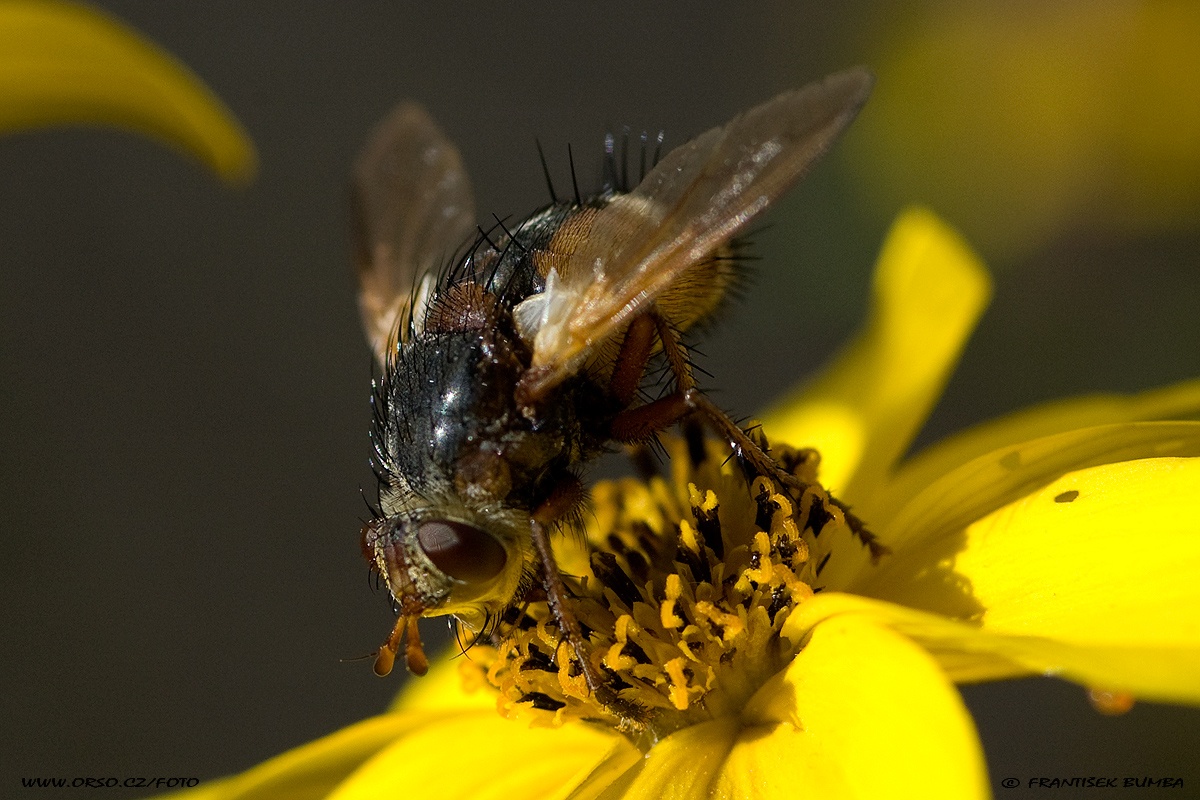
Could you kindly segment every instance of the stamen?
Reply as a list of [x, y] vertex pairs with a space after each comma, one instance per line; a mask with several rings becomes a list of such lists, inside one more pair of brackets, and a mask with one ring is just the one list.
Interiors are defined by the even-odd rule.
[[[826, 526], [847, 526], [839, 508], [829, 514], [828, 495], [816, 481], [816, 453], [776, 447], [771, 452], [805, 488], [799, 494], [762, 477], [748, 482], [736, 463], [724, 464], [728, 449], [709, 441], [696, 464], [691, 460], [687, 441], [670, 441], [672, 480], [628, 481], [597, 485], [585, 552], [559, 554], [574, 614], [586, 635], [586, 671], [543, 600], [505, 619], [492, 636], [493, 647], [472, 650], [477, 678], [499, 689], [501, 713], [547, 726], [578, 719], [610, 725], [639, 743], [652, 740], [688, 724], [736, 712], [756, 690], [794, 656], [799, 646], [780, 634], [791, 611], [815, 592], [803, 578], [820, 570], [808, 561], [816, 533]], [[601, 685], [589, 691], [585, 673], [597, 675]]]

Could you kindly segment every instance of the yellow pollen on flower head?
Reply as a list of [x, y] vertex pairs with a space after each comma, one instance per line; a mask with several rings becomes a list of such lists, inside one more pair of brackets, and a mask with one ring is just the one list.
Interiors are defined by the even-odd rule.
[[777, 448], [771, 452], [807, 489], [797, 498], [763, 477], [748, 480], [724, 447], [710, 442], [705, 460], [693, 464], [683, 443], [670, 443], [672, 479], [655, 478], [647, 483], [626, 480], [595, 486], [593, 515], [583, 549], [558, 554], [574, 612], [586, 640], [591, 668], [604, 684], [602, 692], [591, 693], [574, 652], [559, 631], [545, 600], [510, 609], [491, 636], [491, 645], [470, 650], [471, 668], [499, 691], [498, 710], [507, 717], [528, 719], [534, 725], [556, 725], [576, 719], [604, 723], [641, 742], [704, 720], [736, 715], [752, 693], [796, 655], [797, 645], [780, 634], [791, 609], [814, 594], [800, 574], [811, 575], [810, 542], [828, 526], [845, 526], [845, 518], [816, 481], [816, 453]]

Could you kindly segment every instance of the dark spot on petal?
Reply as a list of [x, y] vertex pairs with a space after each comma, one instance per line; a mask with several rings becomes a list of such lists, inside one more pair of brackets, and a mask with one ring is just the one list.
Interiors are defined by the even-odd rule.
[[1021, 466], [1021, 457], [1019, 451], [1012, 451], [1001, 458], [998, 463], [1002, 467], [1009, 470], [1015, 470]]
[[1054, 501], [1057, 503], [1070, 503], [1079, 497], [1080, 493], [1078, 490], [1068, 490], [1055, 496]]

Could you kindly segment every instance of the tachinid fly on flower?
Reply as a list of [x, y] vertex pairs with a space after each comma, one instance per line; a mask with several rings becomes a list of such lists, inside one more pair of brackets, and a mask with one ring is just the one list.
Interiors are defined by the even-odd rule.
[[[477, 230], [471, 189], [459, 155], [420, 106], [404, 103], [376, 128], [355, 166], [354, 187], [360, 303], [366, 334], [384, 374], [375, 388], [374, 465], [380, 480], [379, 515], [363, 527], [363, 553], [386, 581], [400, 616], [376, 658], [375, 672], [387, 675], [404, 639], [408, 669], [420, 675], [427, 666], [416, 628], [419, 617], [450, 614], [478, 634], [514, 604], [545, 597], [593, 693], [602, 687], [552, 552], [549, 537], [576, 517], [586, 494], [577, 470], [617, 443], [642, 443], [685, 418], [698, 420], [725, 441], [750, 469], [797, 493], [805, 488], [696, 387], [682, 335], [716, 308], [734, 277], [729, 242], [808, 170], [852, 120], [869, 94], [873, 77], [860, 67], [783, 94], [665, 154], [632, 189], [609, 181], [597, 195], [554, 202], [520, 222]], [[672, 381], [659, 400], [642, 400], [647, 362], [661, 353]], [[860, 538], [878, 552], [872, 536], [847, 513]]]

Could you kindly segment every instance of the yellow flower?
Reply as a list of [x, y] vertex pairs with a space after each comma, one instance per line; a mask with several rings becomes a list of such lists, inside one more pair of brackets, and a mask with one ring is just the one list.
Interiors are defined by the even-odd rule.
[[1200, 703], [1200, 485], [1200, 421], [1180, 421], [1200, 412], [1200, 381], [1136, 397], [1092, 397], [1036, 408], [972, 429], [901, 462], [989, 296], [989, 280], [974, 255], [931, 214], [917, 210], [900, 217], [882, 250], [869, 324], [828, 372], [765, 417], [766, 429], [775, 440], [817, 445], [821, 455], [778, 446], [775, 452], [798, 478], [819, 476], [891, 549], [876, 560], [818, 484], [792, 499], [758, 478], [750, 486], [716, 446], [696, 464], [678, 447], [670, 478], [598, 485], [590, 564], [564, 546], [565, 571], [581, 576], [576, 610], [614, 696], [598, 701], [572, 670], [539, 602], [510, 616], [502, 641], [440, 665], [404, 692], [392, 710], [228, 779], [188, 792], [187, 798], [374, 798], [407, 794], [425, 797], [690, 798], [886, 797], [900, 786], [920, 786], [922, 798], [987, 797], [986, 769], [976, 732], [953, 683], [1045, 673], [1159, 702]]
[[253, 147], [232, 114], [184, 65], [111, 17], [84, 5], [46, 0], [6, 0], [0, 4], [0, 133], [71, 123], [115, 125], [153, 136], [202, 160], [228, 182], [243, 183], [252, 178], [257, 164]]

